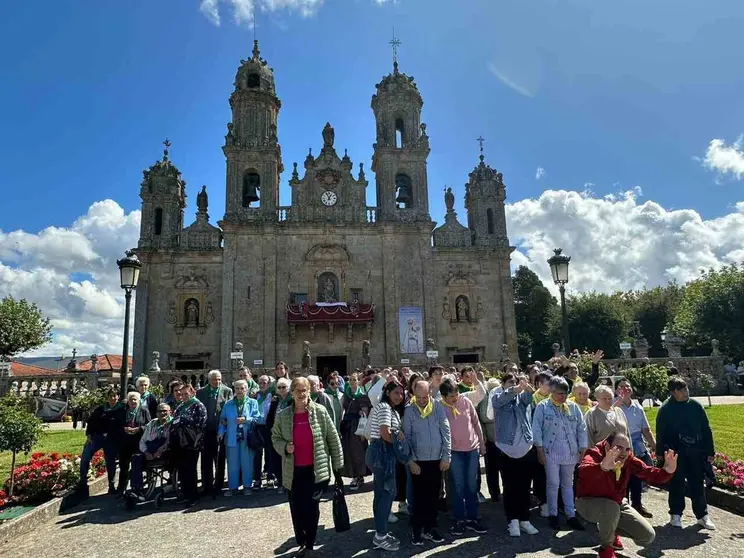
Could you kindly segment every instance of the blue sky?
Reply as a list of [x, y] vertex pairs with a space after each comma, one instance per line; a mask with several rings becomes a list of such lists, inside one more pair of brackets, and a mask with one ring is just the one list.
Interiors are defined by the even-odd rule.
[[[320, 149], [322, 126], [329, 120], [336, 129], [336, 146], [369, 169], [375, 130], [370, 103], [377, 82], [392, 69], [390, 42], [393, 27], [401, 40], [400, 69], [415, 77], [425, 101], [423, 119], [430, 137], [429, 187], [433, 220], [443, 221], [443, 187], [453, 186], [462, 223], [464, 184], [478, 157], [477, 136], [485, 136], [487, 161], [503, 173], [507, 185], [509, 234], [519, 249], [513, 261], [531, 265], [547, 279], [546, 255], [558, 244], [574, 255], [577, 290], [631, 288], [691, 278], [699, 267], [744, 260], [744, 206], [741, 195], [744, 155], [739, 139], [744, 130], [744, 76], [739, 36], [744, 20], [744, 3], [736, 0], [598, 2], [594, 0], [258, 0], [257, 32], [263, 56], [274, 69], [282, 108], [278, 127], [286, 170], [282, 178], [282, 203], [290, 203], [288, 182], [293, 160], [302, 163], [309, 147]], [[64, 312], [95, 312], [117, 321], [122, 300], [107, 274], [116, 255], [136, 242], [141, 172], [161, 156], [163, 138], [172, 140], [171, 156], [188, 182], [187, 224], [193, 220], [196, 195], [202, 184], [208, 185], [212, 221], [220, 219], [224, 210], [225, 165], [221, 147], [230, 113], [228, 99], [239, 60], [251, 56], [253, 0], [142, 0], [103, 2], [62, 0], [8, 4], [0, 21], [0, 190], [3, 196], [0, 217], [0, 296], [25, 279], [32, 295], [42, 290], [34, 274], [44, 269], [65, 287], [39, 304]], [[83, 299], [83, 306], [62, 300], [71, 295]], [[368, 171], [372, 204], [374, 176]]]

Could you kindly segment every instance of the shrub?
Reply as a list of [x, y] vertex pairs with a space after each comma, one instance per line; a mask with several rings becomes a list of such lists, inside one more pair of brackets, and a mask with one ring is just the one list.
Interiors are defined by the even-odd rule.
[[13, 481], [17, 454], [21, 452], [28, 453], [38, 441], [46, 425], [32, 413], [25, 409], [20, 401], [14, 400], [15, 396], [11, 398], [5, 397], [0, 405], [0, 451], [10, 451], [12, 455], [10, 484], [8, 493], [12, 498], [14, 489]]
[[647, 395], [651, 395], [659, 399], [665, 399], [668, 395], [668, 376], [666, 368], [658, 365], [647, 365], [643, 367], [633, 368], [629, 368], [622, 370], [623, 375], [631, 382], [636, 396], [641, 397]]

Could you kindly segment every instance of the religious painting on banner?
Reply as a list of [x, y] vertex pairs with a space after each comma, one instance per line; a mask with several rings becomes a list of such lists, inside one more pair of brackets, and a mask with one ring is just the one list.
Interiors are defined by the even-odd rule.
[[400, 307], [399, 313], [400, 349], [403, 354], [415, 354], [424, 353], [425, 349], [422, 313], [422, 307]]

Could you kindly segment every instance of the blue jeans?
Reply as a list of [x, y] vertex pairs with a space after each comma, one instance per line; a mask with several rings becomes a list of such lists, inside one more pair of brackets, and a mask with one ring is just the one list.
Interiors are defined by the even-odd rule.
[[396, 457], [392, 444], [386, 442], [381, 439], [372, 439], [366, 453], [366, 462], [373, 474], [373, 511], [375, 528], [378, 535], [383, 536], [388, 533], [388, 518], [391, 512], [396, 493], [396, 482], [395, 469]]
[[116, 470], [116, 462], [119, 444], [112, 440], [109, 440], [101, 434], [96, 434], [92, 436], [90, 441], [85, 443], [82, 453], [81, 458], [80, 470], [81, 474], [81, 484], [87, 484], [90, 463], [95, 453], [101, 449], [103, 449], [109, 485], [114, 482]]
[[564, 511], [567, 518], [571, 518], [575, 516], [573, 480], [576, 464], [557, 464], [552, 462], [548, 459], [545, 466], [546, 472], [546, 487], [548, 510], [550, 516], [558, 516], [558, 493], [560, 489], [564, 506]]
[[455, 521], [472, 521], [478, 519], [477, 474], [479, 466], [479, 450], [473, 450], [468, 452], [452, 451], [450, 474], [452, 489], [451, 505]]
[[241, 473], [244, 488], [250, 488], [254, 470], [254, 451], [249, 448], [245, 440], [236, 442], [236, 446], [232, 447], [227, 446], [226, 451], [228, 478], [228, 488], [233, 491], [237, 491], [241, 483]]

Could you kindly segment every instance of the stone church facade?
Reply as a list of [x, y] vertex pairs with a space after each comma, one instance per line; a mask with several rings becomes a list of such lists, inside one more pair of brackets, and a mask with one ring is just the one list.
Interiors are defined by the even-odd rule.
[[444, 193], [447, 210], [444, 224], [436, 228], [429, 214], [427, 162], [430, 151], [426, 125], [421, 122], [422, 97], [414, 80], [395, 68], [377, 84], [371, 105], [377, 124], [372, 167], [377, 206], [367, 207], [366, 192], [370, 184], [362, 164], [355, 168], [349, 156], [337, 152], [330, 123], [322, 130], [322, 147], [316, 156], [311, 149], [300, 170], [295, 162], [290, 173], [291, 207], [279, 205], [280, 176], [284, 170], [277, 122], [282, 103], [276, 93], [274, 73], [260, 54], [256, 41], [251, 59], [241, 61], [230, 98], [232, 112], [223, 149], [226, 159], [226, 210], [217, 227], [210, 223], [206, 186], [197, 197], [196, 222], [184, 228], [185, 182], [170, 157], [167, 140], [163, 158], [143, 173], [141, 233], [137, 250], [143, 266], [136, 297], [134, 344], [135, 374], [145, 370], [150, 352], [159, 351], [161, 366], [174, 370], [229, 369], [235, 342], [241, 342], [247, 366], [272, 367], [280, 359], [297, 368], [308, 351], [312, 368], [349, 371], [369, 361], [374, 365], [401, 363], [426, 364], [426, 350], [437, 350], [439, 362], [488, 362], [516, 356], [516, 337], [510, 269], [510, 248], [505, 223], [505, 188], [502, 175], [486, 164], [482, 154], [466, 185], [467, 227], [457, 221], [451, 189]]

